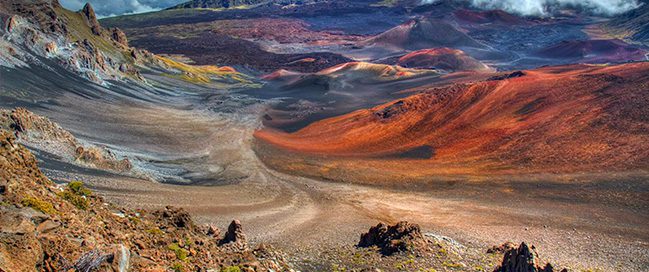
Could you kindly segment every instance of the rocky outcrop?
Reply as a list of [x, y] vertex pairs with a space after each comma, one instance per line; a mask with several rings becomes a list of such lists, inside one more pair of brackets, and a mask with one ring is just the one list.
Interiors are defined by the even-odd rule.
[[99, 23], [94, 10], [90, 3], [86, 3], [80, 12], [83, 15], [86, 22], [91, 29], [92, 33], [96, 35], [101, 35], [102, 29]]
[[[520, 246], [511, 248], [511, 245], [507, 245], [503, 260], [500, 266], [497, 267], [493, 272], [530, 272], [534, 271], [543, 272], [552, 272], [556, 271], [550, 263], [546, 263], [543, 267], [538, 254], [534, 246], [528, 246], [524, 241]], [[567, 268], [560, 271], [563, 272], [568, 272]]]
[[428, 243], [422, 234], [419, 225], [410, 223], [405, 221], [403, 221], [393, 225], [388, 226], [388, 225], [381, 223], [373, 227], [371, 227], [367, 233], [361, 235], [358, 245], [360, 247], [369, 247], [376, 246], [383, 255], [391, 255], [398, 252], [406, 252], [425, 251], [428, 247]]
[[219, 242], [219, 245], [228, 245], [233, 247], [242, 248], [247, 248], [247, 243], [245, 234], [243, 233], [243, 229], [240, 220], [233, 220], [230, 224], [227, 231], [224, 236]]
[[126, 34], [121, 30], [118, 28], [112, 28], [110, 29], [111, 33], [111, 38], [119, 44], [125, 47], [128, 47], [128, 42]]
[[[202, 229], [193, 227], [195, 224], [188, 213], [181, 209], [168, 207], [161, 211], [150, 212], [116, 207], [95, 195], [81, 183], [76, 182], [63, 186], [56, 185], [41, 173], [34, 156], [24, 147], [18, 143], [13, 134], [7, 131], [0, 131], [0, 180], [6, 180], [8, 189], [1, 194], [2, 200], [0, 207], [0, 271], [98, 271], [151, 271], [223, 271], [226, 267], [237, 266], [244, 271], [287, 271], [291, 269], [280, 253], [267, 247], [262, 250], [241, 250], [235, 247], [224, 248], [217, 246], [213, 237], [206, 235]], [[241, 241], [240, 225], [233, 230], [236, 241]]]
[[17, 108], [11, 111], [0, 110], [0, 129], [4, 129], [13, 132], [19, 140], [31, 146], [60, 156], [69, 162], [75, 163], [86, 167], [123, 172], [129, 172], [133, 167], [127, 158], [119, 159], [113, 152], [108, 149], [101, 147], [83, 144], [78, 140], [69, 132], [47, 118], [35, 114], [23, 108]]

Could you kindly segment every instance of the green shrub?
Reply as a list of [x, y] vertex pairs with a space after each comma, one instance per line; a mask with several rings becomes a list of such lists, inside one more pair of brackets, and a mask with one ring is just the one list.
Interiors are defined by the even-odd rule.
[[148, 233], [154, 235], [159, 236], [164, 235], [164, 232], [158, 228], [156, 228], [158, 227], [147, 230]]
[[184, 261], [187, 259], [188, 255], [189, 252], [185, 249], [180, 247], [177, 243], [173, 243], [168, 245], [168, 249], [173, 251], [178, 259]]
[[79, 209], [86, 210], [90, 207], [90, 201], [86, 198], [92, 195], [92, 193], [89, 189], [84, 186], [83, 182], [79, 181], [73, 181], [67, 184], [66, 189], [58, 194], [61, 198], [69, 202]]
[[34, 197], [26, 197], [22, 199], [21, 204], [27, 207], [29, 207], [47, 214], [55, 214], [56, 212], [52, 204], [41, 199]]
[[92, 191], [86, 187], [84, 186], [83, 182], [79, 181], [71, 181], [73, 182], [69, 182], [67, 186], [71, 191], [77, 195], [81, 196], [85, 196], [88, 197], [92, 195]]

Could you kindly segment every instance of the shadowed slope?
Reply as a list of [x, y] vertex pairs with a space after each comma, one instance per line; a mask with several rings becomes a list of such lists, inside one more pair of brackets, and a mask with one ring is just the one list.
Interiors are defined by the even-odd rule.
[[[478, 169], [480, 173], [514, 170], [514, 173], [555, 171], [560, 172], [597, 171], [603, 167], [611, 171], [626, 169], [646, 169], [649, 164], [649, 110], [643, 106], [649, 103], [649, 62], [614, 66], [566, 66], [527, 71], [519, 77], [431, 89], [423, 93], [370, 109], [357, 111], [346, 115], [320, 121], [290, 135], [263, 129], [256, 133], [257, 138], [289, 150], [307, 153], [370, 158], [390, 158], [427, 147], [426, 156], [418, 155], [418, 164], [406, 163], [407, 169], [420, 167], [426, 172], [471, 173]], [[385, 168], [390, 164], [401, 165], [399, 160], [381, 160]]]

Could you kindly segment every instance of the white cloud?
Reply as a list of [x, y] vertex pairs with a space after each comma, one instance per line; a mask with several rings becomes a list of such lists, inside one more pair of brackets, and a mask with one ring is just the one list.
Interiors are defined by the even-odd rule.
[[[470, 2], [474, 7], [484, 9], [500, 9], [508, 12], [526, 16], [545, 16], [560, 8], [574, 8], [586, 11], [593, 14], [610, 16], [618, 14], [637, 8], [639, 4], [637, 0], [469, 0], [458, 0], [456, 1]], [[440, 0], [422, 0], [422, 4], [431, 4]]]

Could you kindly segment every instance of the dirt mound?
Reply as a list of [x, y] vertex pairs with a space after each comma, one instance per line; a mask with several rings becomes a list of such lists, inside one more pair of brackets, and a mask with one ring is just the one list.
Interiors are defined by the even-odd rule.
[[461, 50], [442, 47], [444, 48], [425, 49], [413, 52], [403, 56], [398, 60], [396, 64], [407, 68], [439, 69], [453, 72], [456, 71], [490, 71], [491, 69], [486, 65], [466, 54]]
[[368, 232], [361, 235], [358, 245], [360, 247], [370, 247], [374, 246], [378, 247], [381, 253], [385, 255], [391, 255], [400, 252], [409, 252], [424, 251], [428, 250], [428, 244], [427, 240], [422, 234], [419, 225], [410, 223], [405, 221], [403, 221], [393, 225], [387, 225], [382, 223], [370, 228]]
[[261, 271], [282, 271], [290, 269], [280, 253], [268, 247], [253, 251], [219, 247], [213, 236], [208, 235], [208, 226], [197, 227], [188, 214], [182, 210], [168, 207], [164, 210], [150, 213], [143, 210], [132, 210], [120, 208], [105, 202], [101, 197], [95, 195], [80, 182], [72, 182], [65, 186], [57, 186], [41, 173], [33, 155], [16, 141], [11, 132], [0, 132], [0, 178], [6, 181], [6, 189], [0, 195], [0, 271], [32, 271], [36, 269], [47, 271], [66, 271], [73, 269], [88, 271], [99, 268], [103, 271], [206, 271], [212, 269], [234, 271], [229, 269]]
[[47, 118], [37, 115], [23, 108], [17, 108], [11, 111], [5, 110], [0, 110], [0, 129], [4, 129], [13, 132], [20, 141], [34, 147], [62, 157], [66, 161], [78, 164], [86, 167], [123, 172], [129, 172], [133, 167], [127, 158], [120, 159], [108, 149], [87, 144], [83, 144], [69, 132]]
[[418, 50], [427, 48], [442, 47], [451, 47], [455, 48], [462, 47], [482, 47], [480, 44], [464, 33], [460, 31], [450, 24], [444, 21], [421, 19], [412, 20], [389, 30], [376, 36], [359, 43], [359, 46], [378, 46], [392, 48], [400, 50]]
[[[520, 246], [506, 249], [502, 263], [493, 272], [527, 272], [531, 271], [546, 272], [551, 272], [556, 271], [550, 263], [545, 264], [545, 266], [541, 266], [541, 262], [534, 246], [528, 246], [524, 241]], [[567, 268], [560, 271], [563, 272], [567, 272]]]

